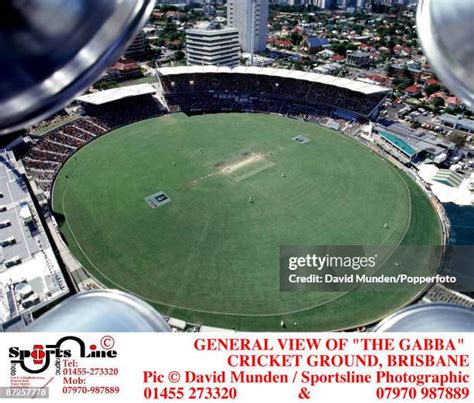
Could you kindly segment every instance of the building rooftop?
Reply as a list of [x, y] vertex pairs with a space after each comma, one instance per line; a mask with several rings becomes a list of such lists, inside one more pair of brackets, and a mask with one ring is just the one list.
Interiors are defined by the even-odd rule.
[[108, 69], [111, 70], [118, 70], [123, 71], [140, 69], [140, 66], [137, 62], [132, 59], [120, 59], [113, 65]]
[[434, 135], [426, 134], [413, 130], [400, 124], [392, 124], [387, 126], [376, 125], [379, 132], [383, 133], [386, 139], [406, 153], [410, 157], [422, 151], [425, 151], [435, 156], [440, 155], [453, 148], [454, 144], [444, 139], [438, 137]]
[[149, 84], [141, 84], [137, 85], [116, 88], [92, 93], [80, 96], [76, 98], [76, 100], [82, 102], [95, 105], [101, 105], [123, 99], [143, 95], [152, 94], [156, 92], [156, 90], [153, 85]]
[[205, 28], [193, 28], [186, 30], [187, 35], [188, 34], [194, 34], [208, 36], [213, 36], [225, 34], [238, 32], [236, 28], [217, 28], [209, 27], [209, 26]]
[[33, 310], [38, 309], [69, 292], [55, 255], [47, 237], [27, 187], [23, 179], [23, 168], [15, 159], [13, 153], [0, 150], [0, 221], [1, 225], [0, 234], [0, 328], [8, 327], [8, 323]]
[[415, 94], [420, 93], [421, 89], [420, 87], [416, 85], [413, 85], [408, 87], [404, 90], [408, 93]]
[[432, 78], [425, 81], [426, 86], [427, 85], [439, 84], [438, 83], [440, 82], [437, 80]]
[[408, 71], [415, 72], [421, 72], [421, 66], [417, 63], [413, 61], [405, 63], [395, 63], [391, 65], [394, 68], [399, 70], [408, 69]]
[[342, 55], [337, 54], [333, 56], [332, 59], [337, 62], [340, 61], [345, 60], [346, 57]]
[[308, 37], [306, 40], [306, 42], [309, 48], [313, 48], [324, 47], [329, 46], [329, 42], [328, 39], [319, 37]]
[[452, 124], [459, 124], [469, 129], [470, 130], [474, 130], [474, 120], [456, 116], [457, 115], [445, 114], [444, 114], [440, 116], [441, 121], [442, 120]]
[[360, 51], [356, 51], [356, 52], [347, 53], [347, 56], [358, 58], [364, 58], [369, 56], [371, 55], [367, 52]]
[[389, 142], [405, 153], [407, 155], [412, 158], [418, 152], [409, 143], [402, 138], [399, 137], [389, 132], [382, 130], [381, 129], [380, 134], [380, 135]]

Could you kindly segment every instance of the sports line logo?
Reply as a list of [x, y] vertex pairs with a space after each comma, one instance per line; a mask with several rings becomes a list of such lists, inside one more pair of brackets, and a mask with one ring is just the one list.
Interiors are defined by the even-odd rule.
[[[113, 350], [114, 344], [114, 339], [110, 336], [103, 336], [100, 342], [101, 349], [98, 349], [97, 344], [92, 344], [87, 347], [83, 340], [75, 336], [66, 336], [58, 340], [56, 344], [47, 345], [35, 344], [32, 350], [21, 349], [15, 346], [9, 348], [9, 357], [12, 365], [19, 364], [24, 371], [31, 374], [38, 374], [43, 372], [49, 367], [51, 360], [51, 355], [57, 358], [73, 358], [73, 353], [71, 349], [60, 348], [64, 342], [75, 342], [79, 346], [79, 358], [117, 358], [117, 351]], [[39, 368], [29, 368], [24, 360], [31, 358], [34, 366], [39, 366]]]

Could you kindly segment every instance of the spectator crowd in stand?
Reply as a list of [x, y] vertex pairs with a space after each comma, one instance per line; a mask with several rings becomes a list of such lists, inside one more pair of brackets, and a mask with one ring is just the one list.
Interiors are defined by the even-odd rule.
[[[169, 113], [182, 111], [189, 114], [196, 114], [210, 112], [251, 112], [274, 113], [325, 125], [332, 121], [356, 131], [355, 121], [369, 116], [377, 107], [385, 97], [385, 93], [367, 95], [334, 86], [297, 79], [237, 73], [192, 73], [186, 74], [168, 75], [160, 78]], [[100, 105], [84, 104], [86, 115], [44, 134], [25, 155], [24, 162], [29, 173], [44, 191], [49, 191], [56, 174], [70, 155], [89, 142], [115, 128], [148, 118], [162, 114], [166, 109], [150, 95], [142, 95]], [[338, 110], [344, 110], [348, 119], [342, 119], [334, 113]], [[352, 115], [352, 123], [348, 125], [348, 120]]]
[[252, 74], [232, 73], [183, 73], [185, 74], [167, 75], [161, 77], [161, 82], [165, 96], [171, 111], [178, 111], [191, 112], [200, 110], [259, 110], [265, 112], [281, 113], [282, 103], [286, 104], [295, 103], [305, 105], [325, 106], [333, 110], [340, 109], [361, 117], [369, 117], [386, 96], [385, 91], [369, 95], [332, 85], [296, 79]]
[[150, 95], [146, 95], [114, 102], [101, 106], [86, 106], [87, 116], [74, 120], [43, 135], [30, 149], [23, 158], [25, 166], [29, 173], [43, 190], [49, 191], [55, 176], [65, 161], [77, 150], [92, 140], [106, 133], [114, 128], [159, 115], [162, 107]]
[[113, 102], [98, 106], [92, 105], [85, 105], [87, 114], [96, 117], [104, 125], [109, 129], [118, 127], [159, 115], [163, 112], [164, 107], [155, 100], [152, 96], [146, 95], [126, 99], [119, 101]]

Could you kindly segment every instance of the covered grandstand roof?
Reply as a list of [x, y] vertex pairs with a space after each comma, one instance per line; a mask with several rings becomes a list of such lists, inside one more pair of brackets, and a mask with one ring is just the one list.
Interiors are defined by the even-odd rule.
[[435, 135], [419, 132], [397, 123], [385, 126], [381, 125], [376, 125], [376, 131], [380, 133], [385, 139], [397, 147], [411, 157], [419, 152], [424, 151], [436, 156], [444, 153], [449, 149], [454, 148], [454, 144], [444, 139], [436, 137]]
[[159, 74], [163, 76], [185, 74], [212, 73], [228, 73], [251, 74], [270, 76], [285, 78], [290, 78], [309, 81], [338, 87], [369, 95], [379, 93], [387, 93], [391, 91], [389, 88], [358, 81], [310, 72], [294, 70], [260, 67], [249, 67], [241, 66], [233, 68], [228, 67], [206, 66], [182, 66], [178, 67], [167, 67], [158, 69]]
[[115, 88], [111, 89], [88, 94], [80, 96], [75, 99], [78, 101], [95, 105], [102, 105], [107, 103], [116, 101], [127, 98], [132, 97], [143, 95], [152, 94], [156, 92], [156, 89], [150, 84], [140, 84], [131, 86]]
[[385, 139], [402, 151], [407, 155], [412, 158], [417, 152], [412, 146], [402, 139], [391, 133], [384, 131], [380, 131], [380, 135]]

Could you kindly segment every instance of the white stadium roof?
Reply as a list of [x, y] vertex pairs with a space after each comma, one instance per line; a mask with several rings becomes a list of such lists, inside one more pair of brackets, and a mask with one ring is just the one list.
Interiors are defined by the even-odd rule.
[[153, 85], [149, 84], [140, 84], [131, 86], [115, 88], [107, 90], [92, 93], [85, 95], [80, 96], [75, 99], [85, 103], [96, 105], [102, 105], [111, 102], [131, 97], [155, 93], [156, 91]]
[[296, 70], [292, 70], [262, 67], [249, 67], [241, 66], [233, 68], [229, 67], [205, 66], [182, 66], [178, 67], [167, 67], [158, 69], [159, 74], [163, 76], [185, 74], [210, 73], [229, 73], [252, 74], [304, 80], [339, 87], [368, 95], [373, 94], [390, 92], [390, 88], [385, 87], [372, 84], [366, 82], [358, 81], [321, 74]]

